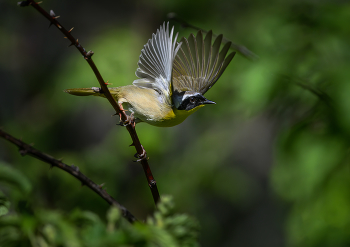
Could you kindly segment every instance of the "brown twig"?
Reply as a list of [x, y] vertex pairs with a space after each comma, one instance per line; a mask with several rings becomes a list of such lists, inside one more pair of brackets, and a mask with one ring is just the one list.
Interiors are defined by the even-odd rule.
[[[71, 33], [72, 29], [68, 30], [63, 27], [57, 20], [58, 16], [57, 17], [51, 9], [50, 14], [40, 7], [38, 3], [33, 0], [25, 0], [27, 1], [18, 2], [18, 5], [23, 7], [27, 6], [31, 6], [34, 8], [50, 21], [50, 26], [53, 25], [57, 27], [65, 36], [71, 43], [70, 46], [74, 45], [79, 51], [83, 56], [90, 66], [94, 73], [101, 87], [101, 90], [105, 95], [108, 100], [115, 110], [117, 115], [119, 115], [121, 122], [125, 122], [128, 120], [128, 116], [120, 108], [118, 104], [112, 96], [106, 84], [96, 66], [91, 58], [94, 53], [91, 51], [87, 52], [81, 45], [78, 40], [73, 37]], [[133, 141], [132, 145], [136, 147], [135, 148], [137, 152], [138, 161], [140, 161], [144, 170], [155, 204], [157, 204], [160, 198], [156, 182], [153, 176], [147, 160], [146, 152], [141, 144], [133, 124], [127, 124], [126, 127]]]
[[[231, 49], [235, 50], [248, 59], [254, 61], [258, 60], [259, 58], [257, 55], [244, 46], [240, 45], [237, 44], [229, 40], [224, 37], [222, 41], [224, 43], [231, 42]], [[178, 17], [177, 17], [176, 13], [170, 13], [167, 15], [168, 19], [173, 20], [179, 23], [180, 23], [183, 28], [187, 28], [188, 27], [194, 29], [198, 31], [200, 30], [204, 33], [207, 33], [208, 31], [195, 26]], [[217, 35], [213, 34], [214, 37], [217, 37]]]
[[0, 137], [4, 138], [18, 147], [19, 151], [22, 156], [29, 155], [34, 157], [44, 162], [49, 164], [53, 167], [57, 167], [65, 171], [80, 180], [82, 184], [87, 186], [91, 189], [101, 197], [108, 203], [117, 207], [121, 210], [122, 214], [128, 221], [132, 223], [136, 221], [136, 219], [125, 207], [120, 204], [101, 187], [103, 186], [98, 185], [79, 171], [79, 168], [75, 166], [70, 166], [66, 164], [61, 161], [56, 159], [51, 156], [40, 151], [7, 133], [0, 128]]

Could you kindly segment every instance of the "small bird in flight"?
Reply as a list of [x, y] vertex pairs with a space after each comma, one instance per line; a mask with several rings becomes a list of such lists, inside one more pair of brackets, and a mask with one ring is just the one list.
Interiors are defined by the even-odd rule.
[[[169, 23], [164, 23], [146, 44], [142, 50], [139, 59], [136, 75], [139, 79], [135, 80], [132, 85], [110, 88], [109, 91], [123, 110], [125, 109], [131, 113], [129, 117], [129, 122], [134, 123], [143, 122], [160, 127], [169, 127], [177, 125], [181, 123], [190, 115], [206, 104], [215, 104], [215, 102], [208, 100], [203, 95], [215, 84], [235, 55], [235, 51], [227, 55], [232, 42], [226, 43], [220, 52], [223, 35], [219, 35], [212, 44], [213, 32], [209, 31], [204, 38], [201, 30], [196, 34], [196, 38], [192, 33], [188, 39], [184, 38], [178, 43], [176, 42], [178, 34], [173, 38], [174, 27], [169, 31]], [[68, 89], [64, 91], [70, 94], [80, 96], [86, 96], [91, 95], [105, 97], [104, 93], [97, 87], [85, 88]]]

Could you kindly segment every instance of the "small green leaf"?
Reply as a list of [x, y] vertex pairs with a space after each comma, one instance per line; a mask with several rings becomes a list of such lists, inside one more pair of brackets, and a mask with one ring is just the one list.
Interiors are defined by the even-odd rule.
[[121, 215], [120, 211], [117, 207], [111, 206], [107, 213], [107, 218], [108, 222], [107, 229], [108, 232], [113, 232], [115, 227], [115, 223], [120, 219]]
[[31, 184], [27, 178], [18, 170], [8, 165], [3, 162], [0, 162], [0, 183], [3, 182], [7, 184], [11, 185], [24, 194], [28, 194], [31, 190]]
[[10, 206], [10, 202], [1, 190], [0, 192], [0, 216], [6, 215], [8, 213]]

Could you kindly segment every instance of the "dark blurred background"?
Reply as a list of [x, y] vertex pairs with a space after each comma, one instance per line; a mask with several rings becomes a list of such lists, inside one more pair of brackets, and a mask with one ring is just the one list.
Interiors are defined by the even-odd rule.
[[[350, 182], [349, 177], [350, 109], [350, 28], [350, 1], [275, 0], [265, 1], [252, 0], [150, 1], [90, 1], [46, 0], [40, 6], [61, 16], [58, 20], [68, 29], [74, 26], [73, 34], [86, 49], [95, 51], [93, 58], [103, 77], [115, 86], [131, 84], [136, 79], [135, 72], [142, 47], [171, 12], [191, 24], [213, 32], [247, 48], [259, 57], [252, 60], [238, 53], [217, 84], [205, 96], [218, 104], [208, 106], [197, 112], [180, 125], [172, 128], [158, 128], [144, 124], [136, 125], [139, 137], [149, 156], [149, 160], [161, 194], [173, 194], [177, 211], [190, 214], [197, 218], [201, 226], [199, 241], [202, 246], [237, 246], [241, 247], [266, 246], [350, 246]], [[99, 86], [88, 65], [74, 47], [66, 47], [70, 44], [55, 27], [48, 28], [49, 22], [32, 8], [17, 8], [16, 1], [2, 0], [0, 4], [0, 126], [6, 131], [39, 149], [78, 167], [85, 174], [97, 183], [105, 183], [106, 190], [140, 219], [145, 219], [154, 209], [153, 201], [141, 167], [132, 161], [135, 150], [129, 147], [131, 140], [126, 130], [116, 125], [118, 118], [110, 116], [115, 112], [105, 99], [92, 97], [75, 97], [62, 92], [68, 88]], [[20, 171], [28, 182], [28, 202], [33, 209], [56, 210], [67, 213], [77, 209], [91, 211], [104, 219], [109, 205], [69, 175], [30, 157], [20, 157], [16, 148], [4, 140], [0, 140], [0, 164]], [[170, 20], [181, 37], [197, 31]], [[17, 196], [4, 185], [3, 190], [15, 201]]]

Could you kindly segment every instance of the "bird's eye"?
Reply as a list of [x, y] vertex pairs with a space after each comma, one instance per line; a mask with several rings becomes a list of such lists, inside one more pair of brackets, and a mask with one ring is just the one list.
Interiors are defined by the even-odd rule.
[[190, 103], [195, 103], [195, 101], [194, 97], [190, 97]]

